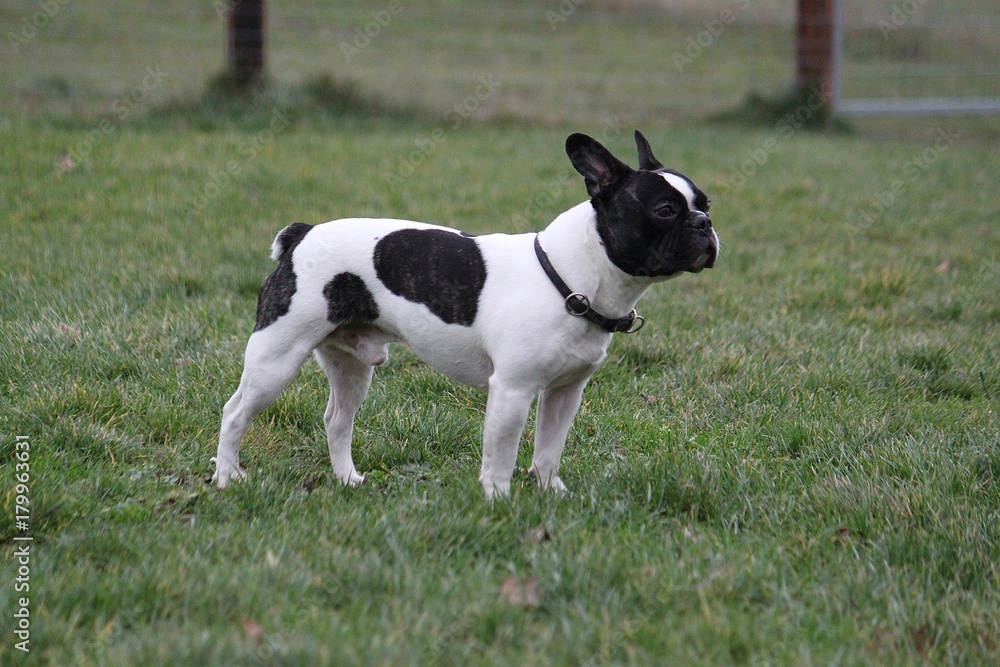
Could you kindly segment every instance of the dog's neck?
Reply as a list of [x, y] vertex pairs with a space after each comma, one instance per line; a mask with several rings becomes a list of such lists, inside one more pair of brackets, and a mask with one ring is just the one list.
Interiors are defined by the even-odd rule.
[[607, 255], [597, 229], [596, 212], [589, 199], [561, 214], [539, 236], [541, 243], [555, 269], [571, 289], [587, 296], [593, 309], [609, 317], [624, 317], [633, 308], [652, 282], [649, 278], [640, 278], [627, 274], [613, 264]]

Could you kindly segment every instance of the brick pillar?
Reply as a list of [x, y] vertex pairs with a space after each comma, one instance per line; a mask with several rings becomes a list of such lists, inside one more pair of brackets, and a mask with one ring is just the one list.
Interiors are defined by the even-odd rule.
[[262, 77], [264, 66], [264, 21], [265, 15], [264, 0], [230, 0], [228, 16], [228, 69], [237, 85], [245, 86]]

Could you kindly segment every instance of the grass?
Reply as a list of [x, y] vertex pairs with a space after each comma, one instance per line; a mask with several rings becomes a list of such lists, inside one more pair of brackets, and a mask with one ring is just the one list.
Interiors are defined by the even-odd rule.
[[[451, 224], [473, 232], [541, 225], [585, 195], [561, 152], [563, 132], [519, 126], [458, 127], [396, 190], [383, 183], [384, 165], [435, 129], [418, 121], [343, 116], [337, 123], [289, 111], [297, 120], [271, 133], [264, 122], [178, 131], [177, 115], [124, 124], [66, 163], [87, 129], [43, 118], [8, 117], [0, 129], [5, 144], [2, 264], [2, 475], [13, 479], [14, 434], [31, 437], [31, 656], [52, 664], [631, 664], [990, 663], [997, 657], [1000, 482], [998, 456], [997, 236], [991, 147], [969, 142], [946, 148], [872, 225], [844, 214], [870, 205], [901, 165], [926, 149], [920, 142], [870, 142], [853, 135], [796, 134], [783, 139], [746, 185], [737, 185], [741, 159], [774, 137], [767, 131], [703, 125], [649, 134], [665, 160], [693, 175], [711, 195], [724, 252], [716, 270], [655, 287], [641, 305], [649, 324], [641, 335], [617, 338], [572, 430], [563, 475], [573, 493], [561, 498], [538, 493], [523, 473], [531, 452], [525, 445], [511, 500], [488, 505], [476, 483], [484, 397], [438, 376], [401, 348], [381, 370], [359, 418], [355, 462], [372, 476], [363, 489], [342, 489], [331, 480], [322, 433], [323, 381], [313, 364], [251, 430], [244, 452], [252, 479], [221, 494], [207, 485], [221, 405], [234, 389], [272, 234], [292, 219], [313, 222], [348, 214], [403, 216]], [[12, 618], [0, 620], [0, 655], [13, 664]], [[227, 162], [249, 145], [257, 150], [226, 180]], [[622, 156], [634, 152], [625, 133], [607, 142]], [[5, 610], [16, 604], [12, 585], [0, 588]], [[3, 523], [0, 535], [12, 547], [13, 522]], [[4, 515], [14, 514], [14, 495], [7, 491]]]
[[[66, 64], [66, 95], [31, 114], [0, 115], [0, 417], [1, 543], [16, 549], [16, 435], [30, 442], [30, 655], [16, 649], [17, 562], [0, 564], [0, 663], [65, 665], [732, 664], [994, 665], [1000, 658], [1000, 340], [1000, 274], [995, 119], [868, 120], [833, 134], [807, 132], [782, 107], [766, 122], [667, 126], [642, 109], [608, 107], [608, 100], [629, 99], [632, 82], [581, 99], [568, 126], [555, 98], [534, 99], [527, 123], [502, 112], [492, 123], [446, 113], [478, 76], [475, 58], [453, 71], [474, 33], [432, 33], [459, 42], [429, 68], [454, 73], [434, 108], [420, 94], [396, 98], [319, 73], [298, 83], [281, 81], [236, 101], [217, 86], [200, 99], [179, 94], [113, 107], [115, 72], [89, 79]], [[243, 454], [251, 479], [221, 492], [208, 485], [222, 405], [236, 387], [272, 238], [283, 225], [357, 215], [409, 217], [478, 232], [535, 230], [586, 195], [561, 149], [567, 133], [586, 130], [634, 164], [631, 127], [607, 118], [638, 118], [659, 159], [691, 175], [710, 196], [723, 250], [716, 269], [654, 287], [639, 306], [648, 323], [639, 335], [617, 337], [572, 429], [561, 474], [572, 492], [560, 497], [538, 492], [525, 474], [531, 446], [523, 446], [510, 500], [488, 504], [477, 482], [484, 395], [444, 379], [402, 348], [394, 348], [357, 420], [355, 463], [370, 479], [361, 489], [342, 489], [331, 477], [321, 418], [327, 388], [313, 363], [249, 431]], [[68, 16], [85, 17], [72, 34], [88, 34], [106, 19], [69, 4], [33, 46], [56, 37]], [[416, 49], [423, 13], [404, 13], [384, 47]], [[167, 23], [153, 23], [148, 57], [134, 57], [142, 41], [122, 41], [122, 63], [157, 63]], [[41, 66], [4, 68], [0, 88], [24, 103], [26, 72], [46, 78]], [[567, 27], [581, 33], [620, 30], [585, 4]], [[723, 39], [691, 67], [706, 68], [735, 43]], [[537, 78], [559, 81], [558, 63]], [[91, 96], [110, 113], [90, 114]]]

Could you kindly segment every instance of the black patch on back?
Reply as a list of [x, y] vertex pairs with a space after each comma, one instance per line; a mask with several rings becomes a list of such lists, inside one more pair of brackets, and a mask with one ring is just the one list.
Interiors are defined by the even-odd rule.
[[373, 259], [377, 276], [391, 292], [408, 300], [427, 306], [432, 313], [448, 324], [472, 326], [477, 313], [480, 294], [486, 282], [486, 265], [478, 244], [474, 239], [460, 234], [438, 229], [405, 229], [389, 233], [376, 244]]
[[374, 298], [361, 277], [352, 273], [344, 272], [337, 275], [327, 283], [323, 290], [323, 294], [327, 301], [328, 319], [332, 324], [352, 324], [374, 322], [379, 316], [379, 308]]
[[296, 277], [292, 264], [292, 253], [313, 226], [303, 223], [294, 223], [280, 232], [276, 241], [279, 247], [278, 265], [263, 283], [258, 295], [257, 318], [254, 332], [259, 331], [269, 326], [289, 311], [292, 298], [296, 290]]

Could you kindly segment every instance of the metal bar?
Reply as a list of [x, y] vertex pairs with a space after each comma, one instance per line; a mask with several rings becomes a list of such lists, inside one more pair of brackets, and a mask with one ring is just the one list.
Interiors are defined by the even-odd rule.
[[840, 108], [843, 92], [842, 82], [843, 62], [843, 44], [844, 0], [834, 0], [833, 11], [832, 42], [831, 77], [830, 98], [830, 106], [835, 111]]
[[1000, 112], [1000, 98], [949, 98], [938, 97], [930, 98], [837, 99], [834, 109], [837, 113], [848, 115], [908, 114], [942, 114], [946, 113], [989, 114]]

